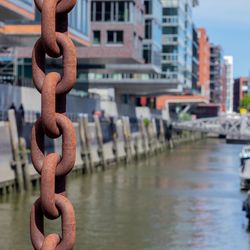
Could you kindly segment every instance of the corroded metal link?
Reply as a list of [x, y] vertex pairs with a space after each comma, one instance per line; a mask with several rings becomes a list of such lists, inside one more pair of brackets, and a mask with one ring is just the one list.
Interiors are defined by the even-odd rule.
[[41, 21], [42, 19], [41, 26], [41, 36], [43, 43], [44, 48], [47, 54], [48, 55], [55, 58], [61, 56], [61, 52], [59, 47], [56, 41], [56, 10], [57, 0], [43, 0], [42, 14]]
[[44, 215], [49, 219], [56, 219], [60, 215], [58, 210], [55, 204], [55, 174], [57, 165], [60, 160], [58, 154], [54, 153], [47, 155], [44, 160], [43, 165], [41, 172], [41, 196], [40, 194], [42, 208]]
[[[32, 71], [34, 84], [42, 96], [41, 118], [35, 124], [32, 129], [31, 152], [31, 156], [34, 167], [41, 175], [40, 197], [34, 204], [31, 211], [30, 226], [31, 241], [35, 249], [44, 250], [69, 250], [73, 249], [76, 235], [75, 228], [75, 216], [73, 206], [67, 198], [65, 190], [66, 176], [74, 166], [76, 155], [76, 139], [75, 130], [73, 125], [66, 115], [66, 95], [72, 88], [76, 80], [76, 50], [74, 44], [68, 36], [68, 12], [76, 5], [76, 0], [34, 0], [36, 5], [41, 12], [42, 22], [41, 37], [35, 45], [32, 54]], [[51, 138], [57, 138], [62, 135], [62, 156], [56, 153], [46, 155], [44, 151], [44, 141], [45, 135]], [[63, 76], [56, 72], [46, 74], [45, 63], [46, 55], [56, 58], [62, 55], [63, 61]], [[62, 230], [61, 235], [55, 234], [44, 235], [44, 216], [52, 220], [56, 219], [61, 215], [61, 226]]]
[[56, 123], [56, 115], [55, 117], [56, 111], [56, 87], [61, 78], [60, 79], [60, 74], [59, 74], [55, 72], [50, 72], [52, 73], [47, 74], [44, 80], [43, 87], [42, 85], [41, 100], [42, 105], [41, 117], [44, 130], [46, 134], [47, 135], [52, 138], [58, 138], [61, 134], [59, 129]]
[[[62, 156], [61, 160], [58, 165], [56, 171], [56, 176], [67, 175], [72, 169], [74, 165], [76, 156], [76, 139], [75, 130], [73, 125], [69, 119], [64, 115], [56, 113], [56, 122], [62, 133]], [[32, 162], [34, 166], [38, 173], [41, 173], [42, 168], [44, 159], [44, 133], [41, 118], [35, 124], [32, 129], [31, 148], [31, 156]]]
[[[71, 39], [65, 34], [56, 32], [56, 40], [62, 50], [63, 60], [63, 75], [61, 80], [58, 84], [56, 90], [56, 94], [67, 94], [71, 90], [75, 83], [76, 79], [76, 50], [74, 45]], [[32, 53], [32, 68], [33, 80], [35, 85], [39, 92], [41, 92], [43, 83], [45, 78], [45, 51], [43, 47], [43, 42], [41, 37], [36, 43]]]
[[60, 238], [58, 234], [51, 234], [47, 236], [46, 236], [43, 242], [43, 244], [41, 250], [47, 250], [56, 249], [57, 246], [60, 242]]
[[[62, 235], [60, 243], [56, 246], [55, 250], [71, 250], [74, 244], [76, 235], [75, 216], [74, 210], [72, 205], [68, 199], [64, 196], [59, 194], [55, 194], [55, 202], [56, 206], [60, 212], [61, 216], [62, 231]], [[44, 229], [44, 218], [43, 213], [41, 207], [41, 203], [40, 198], [32, 205], [30, 221], [31, 233], [31, 239], [34, 249], [42, 249], [43, 245], [48, 243], [45, 242]], [[54, 238], [56, 236], [49, 236]], [[48, 242], [52, 245], [54, 243]], [[52, 248], [46, 248], [51, 250]]]
[[[56, 13], [59, 14], [66, 13], [70, 12], [75, 5], [76, 4], [76, 0], [59, 0], [56, 8]], [[43, 0], [34, 0], [36, 6], [41, 13], [43, 5]]]

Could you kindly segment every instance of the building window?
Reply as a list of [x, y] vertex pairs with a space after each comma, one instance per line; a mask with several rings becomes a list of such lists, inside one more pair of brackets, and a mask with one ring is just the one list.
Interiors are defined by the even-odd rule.
[[129, 22], [131, 17], [130, 18], [130, 13], [133, 9], [130, 9], [130, 2], [128, 1], [91, 1], [91, 21], [104, 22]]
[[176, 27], [163, 27], [162, 33], [164, 34], [171, 35], [177, 35], [178, 33], [178, 28]]
[[118, 8], [118, 21], [125, 21], [125, 2], [119, 2], [118, 5], [119, 3]]
[[152, 39], [152, 20], [146, 20], [145, 23], [145, 38], [148, 39]]
[[144, 45], [143, 48], [143, 57], [145, 61], [145, 63], [151, 63], [152, 61], [152, 46], [150, 45]]
[[145, 14], [152, 14], [152, 8], [153, 10], [152, 4], [152, 0], [147, 0], [144, 2], [145, 8]]
[[111, 21], [111, 2], [105, 2], [105, 21]]
[[163, 16], [177, 16], [178, 14], [178, 8], [163, 8]]
[[93, 44], [100, 44], [101, 42], [101, 32], [96, 30], [97, 31], [93, 31]]
[[114, 44], [119, 44], [123, 43], [123, 31], [107, 31], [107, 43], [113, 44], [116, 43]]
[[102, 21], [102, 2], [95, 2], [96, 8], [95, 22], [96, 21]]

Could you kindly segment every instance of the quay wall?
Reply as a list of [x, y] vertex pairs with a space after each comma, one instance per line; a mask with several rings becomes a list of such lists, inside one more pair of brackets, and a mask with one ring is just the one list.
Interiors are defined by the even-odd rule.
[[[143, 120], [132, 121], [127, 117], [123, 117], [112, 121], [99, 119], [99, 117], [92, 118], [87, 115], [83, 115], [74, 123], [77, 140], [76, 163], [74, 168], [74, 172], [91, 173], [100, 169], [104, 170], [116, 164], [121, 163], [127, 164], [132, 161], [147, 157], [176, 146], [179, 144], [195, 140], [202, 138], [202, 134], [193, 132], [183, 131], [173, 131], [171, 137], [166, 137], [166, 133], [163, 121], [161, 119], [156, 122], [153, 118], [149, 123], [145, 124]], [[39, 176], [32, 165], [30, 158], [30, 149], [31, 129], [33, 124], [25, 124], [25, 128], [23, 134], [25, 139], [17, 138], [13, 138], [13, 134], [17, 134], [18, 127], [15, 120], [14, 127], [10, 118], [10, 121], [0, 122], [0, 139], [1, 143], [0, 152], [0, 193], [3, 194], [22, 189], [25, 191], [28, 186], [30, 189], [30, 183], [39, 183]], [[46, 153], [53, 152], [61, 153], [62, 140], [60, 139], [50, 140], [46, 139], [45, 147]], [[20, 143], [15, 148], [15, 141]], [[25, 142], [24, 146], [20, 144], [23, 140]]]

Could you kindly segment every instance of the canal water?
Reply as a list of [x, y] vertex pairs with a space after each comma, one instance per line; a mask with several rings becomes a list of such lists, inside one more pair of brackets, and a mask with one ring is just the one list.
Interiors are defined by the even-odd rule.
[[[68, 183], [69, 196], [74, 205], [77, 219], [77, 240], [75, 249], [100, 250], [220, 250], [250, 250], [250, 235], [247, 230], [247, 221], [244, 214], [241, 210], [242, 202], [247, 194], [239, 192], [239, 154], [242, 146], [225, 144], [224, 141], [208, 139], [208, 140], [181, 146], [170, 152], [166, 152], [156, 157], [145, 160], [137, 164], [115, 167], [104, 172], [99, 172], [92, 175], [79, 176], [72, 176]], [[29, 240], [29, 210], [38, 193], [34, 192], [30, 195], [19, 196], [13, 195], [0, 199], [0, 249], [32, 249]], [[59, 231], [59, 221], [53, 224], [46, 222], [47, 232]]]

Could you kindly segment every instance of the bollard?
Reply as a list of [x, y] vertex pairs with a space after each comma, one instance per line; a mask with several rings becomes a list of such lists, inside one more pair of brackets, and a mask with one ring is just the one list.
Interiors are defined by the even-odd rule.
[[24, 189], [23, 177], [22, 170], [22, 166], [19, 153], [19, 144], [17, 127], [16, 120], [15, 112], [13, 109], [9, 109], [11, 110], [8, 110], [8, 118], [9, 122], [10, 136], [12, 152], [12, 161], [11, 165], [13, 169], [15, 172], [16, 185], [17, 189], [20, 193], [23, 193]]
[[20, 148], [20, 153], [22, 164], [22, 171], [23, 175], [24, 185], [25, 190], [30, 191], [30, 177], [28, 169], [28, 152], [25, 139], [22, 136], [19, 140]]
[[91, 151], [90, 142], [90, 141], [88, 133], [88, 115], [86, 114], [79, 116], [79, 122], [80, 136], [81, 152], [81, 156], [85, 166], [85, 171], [90, 172], [92, 172], [93, 171], [92, 166], [93, 166], [91, 154], [90, 149]]
[[106, 166], [106, 162], [104, 154], [103, 139], [102, 131], [101, 128], [100, 121], [98, 116], [94, 115], [94, 120], [96, 132], [97, 137], [98, 149], [98, 155], [99, 155], [103, 171], [104, 169], [105, 171]]

